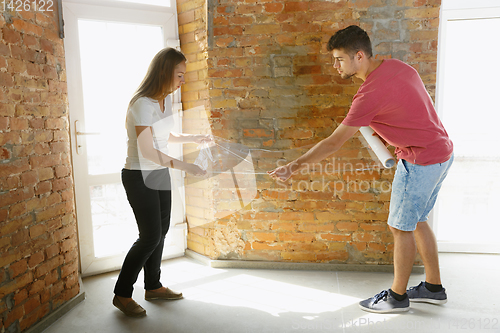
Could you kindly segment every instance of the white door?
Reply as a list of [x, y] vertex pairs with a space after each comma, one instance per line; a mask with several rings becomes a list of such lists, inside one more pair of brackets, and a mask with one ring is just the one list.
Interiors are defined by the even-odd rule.
[[[154, 55], [165, 46], [179, 47], [176, 7], [161, 7], [117, 1], [70, 0], [63, 2], [66, 59], [73, 166], [82, 276], [91, 275], [120, 268], [126, 253], [138, 236], [137, 226], [120, 178], [126, 155], [125, 114], [131, 97], [143, 78]], [[179, 170], [170, 170], [172, 179], [173, 205], [171, 227], [165, 244], [164, 258], [182, 256], [186, 248], [186, 232], [184, 194], [182, 175]], [[180, 97], [178, 92], [173, 100], [176, 125], [175, 131], [181, 132]], [[172, 146], [169, 151], [176, 156], [181, 156], [181, 146]], [[162, 0], [162, 4], [168, 4], [170, 0]]]
[[500, 67], [480, 59], [490, 54], [497, 55], [500, 51], [500, 44], [492, 41], [492, 35], [500, 31], [500, 2], [495, 0], [444, 0], [441, 7], [439, 61], [437, 104], [444, 124], [455, 146], [455, 161], [440, 193], [434, 215], [434, 228], [438, 241], [439, 250], [443, 252], [467, 252], [500, 253], [500, 244], [497, 237], [500, 232], [500, 219], [497, 212], [500, 195], [498, 191], [500, 184], [500, 139], [497, 126], [500, 120], [500, 107], [498, 103]]

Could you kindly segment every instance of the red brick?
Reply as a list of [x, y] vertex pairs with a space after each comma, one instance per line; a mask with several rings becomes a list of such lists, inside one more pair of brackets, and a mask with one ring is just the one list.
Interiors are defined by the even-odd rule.
[[47, 260], [52, 258], [60, 253], [60, 247], [58, 243], [52, 245], [45, 250]]
[[374, 194], [370, 193], [356, 193], [346, 192], [341, 195], [341, 199], [343, 200], [362, 201], [372, 201], [375, 199]]
[[235, 11], [235, 13], [240, 14], [258, 14], [262, 12], [263, 10], [263, 6], [259, 4], [249, 4], [251, 5], [245, 4], [241, 4], [239, 5], [238, 5]]
[[[58, 216], [62, 215], [66, 212], [66, 208], [64, 203], [61, 203], [47, 208], [44, 210], [36, 213], [36, 218], [37, 222], [46, 221], [54, 218]], [[58, 231], [58, 233], [62, 233], [67, 234], [66, 229], [63, 230], [65, 231]], [[61, 239], [56, 239], [57, 242]], [[65, 238], [67, 237], [62, 237]]]
[[21, 289], [23, 290], [19, 290], [14, 296], [14, 301], [16, 306], [20, 304], [26, 299], [27, 299], [28, 295], [28, 291], [25, 289]]
[[359, 225], [358, 222], [337, 222], [336, 224], [336, 228], [341, 231], [354, 231], [358, 230]]
[[31, 272], [29, 270], [27, 273], [23, 275], [18, 277], [14, 280], [10, 282], [6, 285], [2, 286], [2, 289], [0, 289], [0, 298], [3, 298], [2, 299], [7, 295], [17, 290], [21, 290], [22, 289], [34, 280]]
[[24, 316], [19, 325], [20, 329], [23, 331], [35, 324], [39, 319], [40, 313], [41, 308], [39, 307], [34, 311], [33, 311], [29, 314]]
[[21, 35], [18, 31], [10, 29], [6, 27], [5, 26], [2, 30], [2, 32], [3, 38], [6, 43], [12, 44], [16, 44], [20, 42], [21, 42]]
[[4, 148], [0, 148], [0, 159], [3, 160], [7, 160], [11, 158], [12, 154], [13, 153], [9, 150]]
[[282, 3], [267, 3], [265, 4], [264, 5], [265, 11], [271, 13], [276, 13], [281, 12], [284, 8], [284, 4]]
[[59, 142], [51, 142], [50, 144], [51, 152], [55, 154], [60, 153], [69, 153], [70, 149], [70, 143], [68, 142], [61, 141]]
[[24, 229], [22, 229], [18, 231], [11, 236], [11, 243], [13, 247], [20, 245], [29, 241], [29, 234], [28, 230]]
[[50, 181], [45, 181], [37, 184], [36, 189], [36, 194], [39, 195], [50, 192], [52, 188], [52, 185]]
[[45, 281], [43, 280], [35, 280], [31, 285], [29, 289], [29, 294], [30, 296], [35, 295], [39, 293], [44, 289], [45, 289]]
[[63, 257], [64, 256], [60, 255], [46, 261], [41, 265], [36, 268], [35, 273], [35, 277], [38, 278], [45, 276], [47, 274], [63, 264]]
[[341, 1], [328, 2], [324, 1], [311, 1], [309, 4], [309, 10], [314, 11], [334, 11], [339, 9], [343, 7], [345, 2]]
[[183, 25], [194, 21], [195, 19], [195, 11], [193, 10], [191, 10], [186, 12], [180, 13], [178, 15], [178, 23], [179, 25]]
[[227, 69], [223, 70], [209, 70], [209, 73], [210, 77], [239, 77], [243, 76], [243, 71], [240, 69]]
[[36, 130], [37, 129], [42, 129], [44, 128], [44, 124], [45, 122], [43, 118], [32, 118], [34, 119], [30, 119], [30, 126], [31, 128]]
[[[48, 226], [48, 231], [50, 232], [59, 229], [63, 225], [61, 217], [57, 217], [46, 222]], [[66, 225], [68, 224], [67, 222]]]
[[61, 162], [61, 156], [58, 154], [52, 154], [54, 155], [42, 156], [34, 156], [30, 157], [30, 163], [32, 168], [34, 169], [52, 166], [59, 165]]
[[46, 287], [48, 287], [59, 281], [59, 274], [57, 270], [54, 270], [45, 275], [44, 281]]
[[33, 268], [37, 266], [39, 264], [44, 261], [44, 256], [43, 252], [38, 252], [31, 255], [28, 260], [28, 264], [29, 268]]
[[24, 35], [23, 42], [24, 46], [29, 47], [27, 48], [38, 50], [40, 47], [39, 39], [34, 36], [30, 35]]
[[260, 138], [265, 137], [273, 137], [274, 135], [274, 131], [270, 130], [262, 129], [244, 129], [243, 132], [244, 137], [256, 137]]
[[9, 219], [13, 219], [23, 215], [27, 213], [27, 206], [25, 202], [20, 202], [16, 204], [11, 205], [9, 211]]
[[65, 253], [77, 248], [77, 244], [76, 239], [74, 239], [70, 238], [63, 241], [61, 245], [61, 253]]
[[47, 230], [47, 226], [43, 224], [39, 224], [32, 226], [29, 230], [31, 240], [32, 239], [34, 239], [44, 234]]
[[303, 12], [307, 11], [308, 7], [308, 3], [306, 2], [286, 2], [284, 8], [284, 12]]
[[21, 174], [21, 178], [22, 186], [27, 186], [36, 184], [38, 181], [38, 175], [36, 171], [29, 171]]
[[267, 242], [275, 242], [277, 238], [277, 236], [275, 233], [267, 232], [254, 232], [250, 234], [251, 238], [252, 239], [256, 241]]
[[311, 221], [314, 220], [314, 213], [294, 212], [283, 212], [285, 213], [280, 213], [280, 215], [279, 219], [282, 220], [298, 220], [302, 221], [307, 220]]
[[321, 74], [322, 72], [322, 66], [318, 65], [314, 65], [316, 66], [301, 66], [297, 67], [295, 71], [295, 75], [317, 74]]
[[76, 273], [78, 270], [78, 262], [76, 261], [72, 262], [72, 263], [62, 266], [61, 271], [61, 278], [63, 279], [72, 274]]
[[[54, 15], [52, 15], [52, 17], [45, 14], [51, 13], [49, 11], [41, 12], [43, 11], [39, 11], [37, 12], [36, 13], [36, 23], [41, 26], [44, 27], [50, 27], [54, 26], [55, 21], [54, 17], [56, 16]], [[47, 9], [50, 7], [46, 7]]]
[[[316, 217], [317, 220], [322, 221], [336, 221], [351, 220], [353, 216], [349, 213], [344, 211], [335, 211], [333, 212], [317, 212], [315, 213]], [[341, 224], [339, 221], [336, 225]]]
[[[70, 275], [66, 278], [65, 283], [65, 289], [72, 289], [75, 287], [79, 288], [78, 275], [77, 271], [75, 270], [74, 272], [70, 273]], [[76, 266], [76, 270], [77, 268], [79, 266]], [[75, 268], [74, 266], [73, 268]]]
[[56, 68], [52, 66], [47, 66], [47, 65], [42, 67], [43, 75], [44, 73], [44, 78], [53, 79], [58, 79], [58, 76]]
[[5, 56], [11, 56], [11, 51], [8, 45], [5, 44], [0, 42], [0, 55]]
[[44, 38], [40, 39], [40, 46], [41, 50], [49, 53], [53, 53], [54, 51], [54, 47], [52, 42], [46, 39], [42, 39]]
[[372, 242], [377, 240], [377, 238], [374, 234], [370, 233], [364, 233], [358, 232], [360, 233], [354, 233], [353, 235], [353, 239], [354, 241], [367, 242]]
[[41, 302], [45, 306], [46, 303], [47, 305], [50, 300], [51, 296], [50, 290], [47, 288], [46, 288], [40, 292]]
[[279, 232], [286, 232], [297, 231], [297, 222], [273, 222], [271, 225], [271, 230]]
[[55, 232], [54, 233], [54, 240], [56, 241], [60, 241], [69, 237], [74, 234], [75, 231], [74, 226], [67, 226], [60, 229], [59, 229]]
[[315, 253], [307, 252], [283, 252], [282, 251], [281, 256], [283, 260], [288, 260], [296, 262], [315, 261], [316, 257]]
[[280, 25], [274, 24], [252, 24], [254, 25], [246, 26], [244, 32], [242, 32], [246, 35], [263, 35], [278, 33], [282, 30], [281, 29]]
[[14, 84], [14, 82], [11, 74], [10, 73], [0, 72], [0, 85], [6, 87], [12, 87]]
[[9, 117], [0, 117], [0, 131], [6, 131], [9, 126]]
[[217, 13], [221, 14], [232, 13], [234, 12], [234, 7], [232, 6], [217, 6]]
[[237, 17], [233, 17], [229, 18], [228, 23], [230, 25], [248, 25], [254, 23], [254, 19], [250, 16], [235, 16]]
[[7, 313], [6, 318], [4, 321], [4, 323], [5, 327], [9, 327], [10, 325], [16, 321], [20, 320], [24, 314], [24, 308], [21, 306], [16, 306], [18, 307], [14, 307], [11, 311]]
[[371, 250], [379, 252], [385, 252], [387, 249], [385, 244], [377, 243], [368, 243], [368, 249]]
[[312, 233], [284, 233], [279, 235], [279, 239], [282, 241], [289, 242], [311, 242], [315, 240], [316, 239], [316, 235]]
[[51, 153], [51, 150], [49, 144], [45, 142], [41, 142], [43, 143], [36, 144], [34, 148], [35, 155], [47, 155]]
[[345, 251], [329, 251], [325, 252], [321, 252], [316, 254], [316, 256], [317, 260], [322, 261], [345, 261], [349, 258], [349, 254]]
[[56, 204], [61, 202], [61, 195], [58, 193], [53, 193], [48, 196], [50, 197], [47, 197], [46, 205], [51, 206], [55, 205]]
[[24, 305], [24, 312], [25, 314], [29, 314], [41, 305], [40, 301], [40, 297], [37, 295], [27, 301], [26, 302]]
[[52, 189], [54, 192], [68, 189], [72, 187], [72, 181], [71, 177], [64, 177], [66, 178], [62, 178], [54, 180], [52, 184]]
[[335, 234], [329, 233], [327, 234], [321, 234], [318, 236], [322, 239], [329, 241], [339, 242], [350, 241], [352, 237], [351, 238], [351, 234]]
[[9, 270], [10, 275], [11, 279], [17, 277], [17, 276], [22, 274], [25, 273], [28, 267], [27, 265], [27, 261], [24, 259], [10, 265]]
[[234, 26], [228, 27], [222, 26], [224, 27], [214, 27], [213, 32], [214, 36], [227, 35], [241, 35], [243, 32], [243, 28], [240, 26]]
[[62, 281], [58, 280], [57, 282], [52, 285], [51, 292], [52, 297], [55, 297], [59, 295], [64, 289], [64, 284]]
[[71, 251], [64, 253], [64, 258], [65, 262], [70, 262], [79, 260], [78, 259], [78, 252], [76, 247], [71, 250]]

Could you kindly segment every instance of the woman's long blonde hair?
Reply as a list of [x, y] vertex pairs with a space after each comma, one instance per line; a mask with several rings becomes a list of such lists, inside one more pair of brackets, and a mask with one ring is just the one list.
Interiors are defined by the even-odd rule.
[[163, 49], [157, 53], [151, 62], [146, 75], [142, 82], [136, 91], [129, 104], [129, 106], [133, 105], [138, 98], [147, 97], [159, 100], [163, 99], [175, 90], [172, 86], [174, 70], [177, 65], [186, 60], [186, 58], [183, 53], [173, 48], [167, 48]]

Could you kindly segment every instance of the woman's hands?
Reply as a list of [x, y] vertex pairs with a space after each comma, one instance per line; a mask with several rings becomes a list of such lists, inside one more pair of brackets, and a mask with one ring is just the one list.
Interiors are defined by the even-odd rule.
[[196, 143], [194, 144], [210, 143], [214, 141], [214, 137], [212, 135], [198, 134], [189, 134], [177, 133], [171, 132], [168, 140], [170, 144], [171, 143], [177, 144]]
[[[212, 135], [206, 135], [200, 134], [198, 135], [190, 135], [189, 138], [190, 139], [192, 143], [201, 144], [208, 143], [212, 143], [214, 140]], [[201, 168], [197, 165], [193, 164], [188, 164], [186, 169], [185, 171], [195, 176], [205, 176], [207, 172]]]
[[192, 137], [193, 143], [200, 144], [206, 143], [210, 143], [214, 141], [214, 139], [212, 135], [206, 135], [200, 134], [198, 135], [193, 135]]

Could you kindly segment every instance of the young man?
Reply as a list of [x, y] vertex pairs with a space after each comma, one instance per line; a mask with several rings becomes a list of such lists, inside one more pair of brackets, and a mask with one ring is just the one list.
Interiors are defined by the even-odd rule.
[[[394, 278], [391, 288], [359, 303], [363, 310], [380, 313], [401, 312], [409, 310], [409, 301], [442, 304], [446, 303], [447, 297], [444, 289], [441, 284], [436, 240], [432, 230], [426, 221], [430, 212], [434, 205], [441, 185], [453, 161], [453, 145], [437, 115], [430, 97], [417, 71], [410, 66], [396, 59], [380, 60], [373, 59], [370, 39], [364, 30], [356, 26], [350, 26], [335, 33], [328, 42], [328, 50], [333, 52], [334, 66], [344, 80], [354, 76], [364, 81], [354, 98], [348, 115], [332, 134], [296, 160], [269, 172], [270, 176], [284, 182], [293, 174], [309, 164], [321, 161], [337, 150], [363, 126], [369, 126], [388, 143], [396, 147], [395, 152], [399, 160], [393, 182], [388, 223], [390, 229], [394, 237]], [[416, 254], [417, 247], [424, 263], [426, 274], [426, 281], [406, 291]]]

